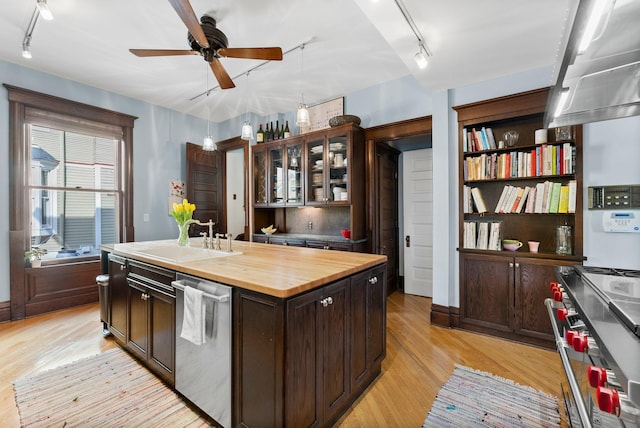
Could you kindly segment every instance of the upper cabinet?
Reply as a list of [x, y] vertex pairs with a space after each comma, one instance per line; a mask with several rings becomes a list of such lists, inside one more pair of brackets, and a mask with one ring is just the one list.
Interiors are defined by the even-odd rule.
[[[363, 239], [365, 235], [365, 155], [364, 130], [352, 123], [341, 126], [312, 132], [285, 139], [273, 141], [252, 146], [253, 180], [252, 199], [253, 209], [298, 207], [302, 206], [325, 207], [341, 207], [348, 210], [351, 239]], [[259, 219], [256, 227], [275, 222], [279, 224], [282, 233], [304, 233], [305, 231], [291, 230], [282, 218], [268, 214], [268, 210], [261, 210], [255, 217]], [[326, 215], [340, 214], [331, 210]]]

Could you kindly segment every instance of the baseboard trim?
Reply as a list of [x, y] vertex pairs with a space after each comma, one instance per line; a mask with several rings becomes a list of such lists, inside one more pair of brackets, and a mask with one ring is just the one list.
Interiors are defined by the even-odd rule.
[[431, 324], [444, 327], [457, 327], [459, 323], [459, 308], [455, 307], [451, 307], [433, 304], [431, 306], [430, 318]]
[[10, 306], [10, 301], [6, 301], [4, 302], [0, 302], [0, 322], [10, 321], [10, 313], [11, 315]]

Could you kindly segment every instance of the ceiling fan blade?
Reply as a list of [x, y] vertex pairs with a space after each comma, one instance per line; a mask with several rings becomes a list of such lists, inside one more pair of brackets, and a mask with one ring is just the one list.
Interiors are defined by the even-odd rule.
[[200, 53], [192, 50], [178, 50], [156, 49], [128, 49], [131, 53], [139, 57], [169, 56], [184, 55], [197, 55]]
[[217, 80], [219, 84], [221, 89], [225, 89], [234, 88], [235, 85], [223, 66], [215, 56], [210, 63], [210, 67]]
[[220, 56], [234, 58], [256, 59], [271, 60], [282, 60], [283, 56], [281, 48], [277, 47], [262, 47], [260, 48], [220, 48], [217, 52]]
[[186, 26], [189, 32], [195, 39], [201, 47], [205, 48], [209, 47], [209, 44], [198, 19], [193, 10], [193, 9], [188, 0], [168, 0]]

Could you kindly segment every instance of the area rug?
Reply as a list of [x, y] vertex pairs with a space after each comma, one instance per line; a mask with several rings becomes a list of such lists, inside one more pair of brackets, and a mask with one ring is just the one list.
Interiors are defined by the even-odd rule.
[[188, 406], [179, 396], [121, 349], [115, 348], [103, 353], [37, 374], [33, 377], [19, 379], [13, 382], [22, 427], [203, 427], [210, 426], [206, 420]]
[[436, 427], [536, 427], [556, 427], [560, 425], [560, 417], [557, 398], [527, 386], [521, 386], [510, 380], [498, 377], [488, 373], [457, 365], [452, 375], [438, 393], [432, 407], [423, 424], [423, 428]]

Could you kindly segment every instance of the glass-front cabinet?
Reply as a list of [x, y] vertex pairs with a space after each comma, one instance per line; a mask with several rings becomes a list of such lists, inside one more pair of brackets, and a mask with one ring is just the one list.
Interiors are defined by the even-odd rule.
[[254, 147], [253, 151], [254, 167], [254, 205], [258, 207], [294, 205], [302, 205], [304, 201], [302, 178], [302, 142], [287, 144], [265, 147]]
[[308, 185], [307, 200], [307, 205], [331, 204], [344, 205], [350, 203], [350, 196], [348, 166], [349, 153], [346, 134], [311, 140], [306, 142], [308, 165], [307, 169], [308, 173], [307, 181]]

